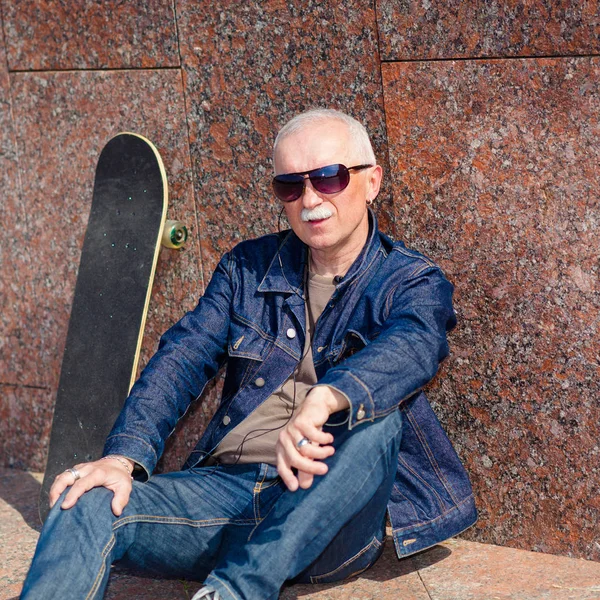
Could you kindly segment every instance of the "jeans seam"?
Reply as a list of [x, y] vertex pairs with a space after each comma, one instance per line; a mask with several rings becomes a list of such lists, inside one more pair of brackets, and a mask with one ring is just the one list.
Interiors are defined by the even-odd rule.
[[256, 523], [260, 522], [260, 493], [262, 489], [262, 486], [267, 475], [268, 469], [265, 465], [261, 466], [262, 474], [262, 478], [260, 482], [256, 482], [253, 491], [253, 498], [254, 518]]
[[101, 580], [103, 575], [106, 571], [106, 557], [114, 545], [116, 540], [114, 533], [110, 539], [107, 543], [102, 552], [102, 565], [93, 583], [92, 587], [88, 593], [85, 600], [92, 598], [96, 593]]
[[246, 525], [255, 523], [255, 519], [229, 519], [225, 518], [202, 520], [195, 520], [178, 517], [174, 517], [150, 515], [132, 515], [116, 521], [113, 525], [113, 531], [123, 526], [134, 523], [150, 523], [161, 524], [184, 525], [192, 527], [205, 527], [217, 525]]
[[[356, 560], [371, 548], [375, 546], [379, 549], [382, 545], [375, 535], [371, 542], [354, 555], [348, 559], [341, 565], [340, 565], [333, 570], [326, 573], [320, 575], [310, 576], [311, 583], [319, 583], [324, 578], [332, 576], [337, 572], [344, 568]], [[369, 567], [362, 568], [357, 573], [361, 572]], [[347, 579], [355, 575], [352, 574], [343, 579]]]
[[[353, 495], [353, 499], [359, 491], [360, 492], [370, 478], [375, 469], [377, 464], [387, 455], [387, 450], [385, 449], [380, 452], [380, 453], [377, 459], [369, 472], [365, 477], [361, 486], [354, 492], [357, 492]], [[320, 528], [323, 530], [333, 521], [334, 517], [332, 517]], [[307, 546], [312, 543], [318, 536], [320, 532], [317, 532], [312, 538], [306, 545]], [[345, 504], [343, 508], [352, 502], [350, 498]]]
[[220, 584], [224, 586], [234, 599], [237, 599], [238, 597], [231, 589], [224, 580], [223, 580], [219, 577], [211, 573], [211, 577], [218, 581]]

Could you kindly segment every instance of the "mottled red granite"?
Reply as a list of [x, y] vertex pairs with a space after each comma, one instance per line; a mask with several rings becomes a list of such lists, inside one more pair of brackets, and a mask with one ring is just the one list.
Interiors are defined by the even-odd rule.
[[[46, 387], [53, 393], [43, 402], [53, 402], [58, 380], [76, 275], [91, 199], [95, 167], [100, 150], [109, 138], [123, 130], [135, 131], [151, 139], [162, 153], [170, 186], [169, 218], [179, 218], [189, 226], [191, 239], [184, 251], [162, 250], [156, 275], [141, 359], [143, 365], [155, 348], [160, 334], [186, 310], [193, 307], [202, 291], [196, 218], [194, 206], [181, 77], [179, 70], [141, 71], [18, 74], [11, 77], [14, 103], [13, 109], [22, 186], [21, 211], [25, 218], [31, 263], [22, 273], [21, 285], [33, 293], [28, 297], [26, 330], [32, 334], [29, 343], [15, 349], [19, 384]], [[15, 432], [26, 449], [29, 444], [37, 444], [41, 431], [29, 432], [23, 429]], [[36, 459], [27, 464], [29, 468], [43, 468], [44, 464]]]
[[0, 466], [7, 466], [23, 469], [32, 464], [45, 466], [47, 453], [54, 403], [54, 393], [48, 389], [35, 389], [10, 385], [0, 385]]
[[[182, 64], [185, 74], [185, 85], [204, 267], [210, 273], [222, 254], [235, 242], [277, 229], [277, 216], [280, 209], [270, 190], [272, 143], [279, 127], [296, 113], [315, 106], [333, 107], [348, 111], [365, 122], [374, 138], [377, 154], [387, 171], [384, 116], [374, 7], [358, 0], [308, 3], [299, 0], [246, 3], [221, 0], [212, 4], [210, 10], [192, 0], [180, 0], [177, 5]], [[390, 193], [388, 188], [380, 194], [379, 206], [385, 226]]]
[[419, 576], [428, 593], [428, 598], [439, 600], [593, 600], [600, 598], [600, 564], [596, 562], [549, 555], [471, 542], [460, 539], [454, 539], [414, 556], [414, 568], [418, 569]]
[[597, 531], [599, 509], [600, 361], [598, 346], [600, 323], [600, 220], [598, 195], [600, 187], [600, 58], [573, 58], [384, 64], [383, 73], [390, 154], [394, 182], [398, 235], [439, 261], [455, 285], [459, 325], [451, 340], [453, 354], [429, 395], [472, 474], [481, 518], [470, 536], [481, 541], [600, 560]]
[[426, 0], [408, 2], [404, 0], [377, 0], [377, 10], [381, 58], [388, 61], [444, 59], [475, 57], [549, 56], [597, 54], [600, 47], [600, 5], [597, 0], [574, 2], [570, 0], [512, 0], [508, 2], [488, 2], [477, 0]]
[[27, 262], [27, 243], [20, 212], [18, 170], [16, 156], [16, 147], [12, 117], [12, 103], [10, 93], [10, 84], [3, 43], [0, 35], [0, 188], [2, 196], [0, 200], [0, 218], [3, 234], [0, 240], [0, 382], [16, 384], [15, 366], [23, 335], [19, 316], [24, 310], [24, 306], [29, 300], [22, 292], [23, 288], [20, 284], [21, 265]]
[[143, 2], [123, 2], [119, 0], [29, 0], [25, 3], [12, 0], [0, 0], [3, 15], [10, 70], [52, 70], [106, 68], [146, 68], [179, 66], [176, 28], [173, 3], [156, 0], [147, 0]]

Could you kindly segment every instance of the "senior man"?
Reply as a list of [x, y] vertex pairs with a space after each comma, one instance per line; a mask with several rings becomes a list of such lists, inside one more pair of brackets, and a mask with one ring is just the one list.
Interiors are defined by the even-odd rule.
[[[273, 190], [284, 209], [292, 229], [241, 243], [222, 258], [198, 306], [162, 336], [159, 348], [134, 387], [106, 443], [103, 460], [78, 465], [59, 476], [50, 491], [52, 509], [43, 529], [22, 598], [102, 598], [112, 562], [172, 577], [205, 581], [195, 598], [234, 600], [276, 598], [285, 581], [330, 582], [350, 577], [369, 567], [380, 556], [388, 513], [399, 558], [418, 551], [457, 534], [474, 523], [477, 516], [468, 477], [421, 391], [448, 353], [446, 334], [455, 325], [451, 285], [432, 261], [381, 234], [371, 206], [379, 191], [382, 176], [364, 126], [342, 112], [320, 109], [298, 115], [284, 126], [275, 140]], [[181, 472], [152, 475], [167, 438], [188, 407], [226, 362], [227, 366], [222, 399], [213, 419]]]

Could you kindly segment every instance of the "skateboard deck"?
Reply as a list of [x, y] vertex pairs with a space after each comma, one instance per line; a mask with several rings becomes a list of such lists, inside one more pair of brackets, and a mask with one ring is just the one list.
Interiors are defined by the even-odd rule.
[[164, 166], [157, 150], [147, 139], [133, 133], [121, 133], [111, 139], [101, 152], [96, 171], [91, 209], [82, 251], [54, 411], [47, 465], [40, 497], [40, 516], [44, 521], [49, 511], [48, 493], [56, 475], [78, 463], [100, 459], [105, 440], [134, 382], [152, 285], [166, 216], [168, 189]]

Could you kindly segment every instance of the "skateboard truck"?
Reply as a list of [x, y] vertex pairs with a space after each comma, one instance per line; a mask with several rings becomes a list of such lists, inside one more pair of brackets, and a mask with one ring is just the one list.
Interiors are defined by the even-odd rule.
[[186, 226], [180, 221], [166, 220], [164, 227], [161, 242], [164, 247], [175, 249], [179, 249], [183, 247], [187, 241], [188, 237], [188, 231]]

